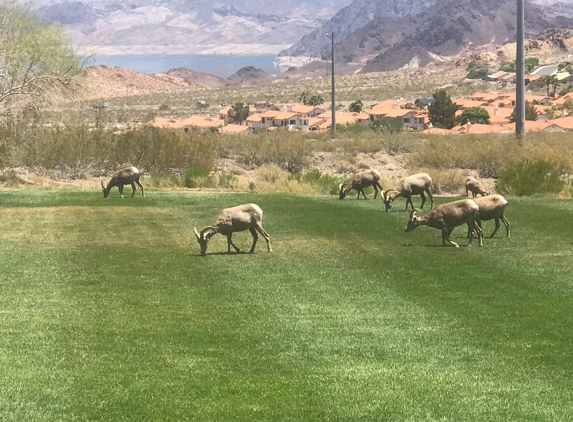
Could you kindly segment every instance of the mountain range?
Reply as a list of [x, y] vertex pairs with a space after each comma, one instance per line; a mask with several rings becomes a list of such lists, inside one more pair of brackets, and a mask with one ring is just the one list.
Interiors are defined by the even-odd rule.
[[[516, 23], [516, 0], [213, 0], [98, 0], [29, 0], [43, 20], [64, 23], [76, 50], [85, 54], [237, 54], [279, 54], [281, 60], [318, 58], [330, 59], [330, 37], [334, 34], [336, 60], [358, 66], [365, 72], [394, 69], [406, 66], [421, 66], [463, 53], [484, 45], [500, 45], [514, 39]], [[535, 0], [526, 2], [526, 30], [532, 34], [553, 27], [573, 27], [573, 0]]]

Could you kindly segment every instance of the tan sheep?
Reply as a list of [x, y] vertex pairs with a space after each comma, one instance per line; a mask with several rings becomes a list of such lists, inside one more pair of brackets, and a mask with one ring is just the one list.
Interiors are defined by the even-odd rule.
[[228, 249], [228, 253], [231, 254], [231, 245], [235, 249], [237, 253], [241, 250], [233, 243], [231, 238], [233, 233], [248, 230], [252, 233], [253, 242], [249, 253], [253, 253], [258, 239], [257, 231], [262, 235], [267, 244], [268, 252], [272, 252], [270, 241], [270, 237], [262, 227], [262, 221], [263, 211], [258, 205], [250, 203], [224, 209], [219, 213], [211, 225], [204, 228], [199, 234], [194, 227], [195, 234], [200, 247], [201, 255], [205, 255], [210, 240], [213, 235], [219, 233], [227, 236]]

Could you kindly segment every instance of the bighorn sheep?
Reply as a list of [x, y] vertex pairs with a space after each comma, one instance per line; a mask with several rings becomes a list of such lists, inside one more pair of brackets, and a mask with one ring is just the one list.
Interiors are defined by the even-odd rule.
[[265, 231], [262, 226], [262, 222], [263, 210], [257, 205], [253, 203], [240, 205], [230, 208], [223, 209], [218, 215], [210, 226], [204, 228], [199, 234], [194, 227], [194, 231], [201, 249], [201, 255], [205, 255], [210, 238], [215, 234], [220, 233], [227, 236], [228, 249], [228, 253], [231, 253], [231, 245], [238, 253], [240, 250], [232, 241], [231, 237], [234, 232], [249, 230], [253, 237], [253, 242], [249, 253], [253, 253], [258, 239], [257, 231], [263, 236], [267, 244], [268, 252], [272, 252], [269, 235]]
[[131, 185], [133, 190], [132, 197], [134, 196], [136, 190], [135, 183], [140, 187], [142, 192], [142, 196], [144, 197], [144, 189], [142, 185], [139, 180], [140, 176], [139, 170], [135, 167], [131, 166], [120, 170], [114, 173], [106, 186], [102, 180], [101, 182], [104, 198], [107, 198], [111, 189], [116, 186], [118, 187], [122, 199], [123, 197], [123, 189], [124, 185]]
[[406, 211], [409, 203], [414, 210], [414, 207], [411, 198], [412, 195], [420, 195], [422, 200], [421, 209], [424, 205], [426, 200], [424, 193], [425, 191], [427, 193], [431, 201], [431, 210], [433, 207], [434, 198], [431, 192], [432, 184], [432, 179], [427, 173], [419, 173], [405, 178], [401, 181], [399, 187], [394, 190], [383, 191], [382, 194], [386, 211], [389, 212], [392, 206], [393, 201], [398, 197], [401, 196], [406, 198]]
[[349, 183], [345, 186], [342, 184], [339, 185], [339, 199], [342, 200], [347, 195], [350, 190], [355, 189], [359, 192], [357, 198], [358, 200], [361, 192], [365, 200], [367, 199], [364, 193], [363, 189], [366, 187], [373, 186], [375, 191], [374, 199], [376, 199], [379, 188], [382, 192], [384, 190], [379, 181], [381, 177], [380, 172], [374, 169], [369, 169], [354, 175]]
[[482, 185], [480, 181], [473, 177], [468, 177], [466, 181], [465, 187], [466, 189], [466, 196], [470, 197], [469, 196], [469, 192], [471, 192], [474, 199], [479, 193], [482, 197], [490, 194], [488, 193], [490, 192], [486, 192], [484, 186]]
[[479, 206], [480, 221], [477, 222], [481, 229], [481, 221], [485, 221], [495, 219], [495, 229], [489, 237], [492, 238], [500, 227], [499, 220], [503, 222], [506, 227], [506, 233], [507, 237], [510, 237], [510, 224], [504, 216], [504, 211], [508, 204], [507, 200], [502, 196], [498, 194], [493, 194], [485, 197], [477, 198], [472, 199]]
[[454, 246], [459, 248], [458, 244], [450, 240], [451, 233], [456, 226], [466, 224], [470, 233], [468, 246], [472, 244], [474, 230], [478, 235], [479, 246], [482, 246], [482, 241], [483, 235], [479, 225], [479, 207], [473, 200], [467, 199], [460, 200], [439, 205], [424, 216], [414, 216], [418, 210], [412, 210], [410, 217], [404, 231], [409, 232], [421, 225], [425, 225], [435, 228], [440, 229], [442, 233], [443, 246], [448, 242]]

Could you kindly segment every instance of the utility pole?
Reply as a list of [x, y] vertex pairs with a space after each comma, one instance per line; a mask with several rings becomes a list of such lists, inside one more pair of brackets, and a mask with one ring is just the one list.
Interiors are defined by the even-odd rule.
[[515, 125], [516, 139], [521, 140], [525, 133], [525, 100], [524, 61], [524, 0], [517, 0], [517, 26], [516, 69], [516, 96], [515, 117]]
[[332, 132], [336, 131], [336, 113], [335, 90], [335, 82], [334, 61], [335, 57], [334, 56], [334, 31], [330, 34], [331, 36], [331, 94], [332, 102], [331, 106], [332, 110], [331, 125]]

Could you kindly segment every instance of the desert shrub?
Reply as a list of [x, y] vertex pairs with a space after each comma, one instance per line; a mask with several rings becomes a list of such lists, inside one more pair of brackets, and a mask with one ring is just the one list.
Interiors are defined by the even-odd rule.
[[176, 187], [181, 186], [181, 178], [168, 172], [151, 172], [149, 180], [147, 183], [152, 187], [164, 188], [167, 187]]
[[559, 172], [555, 171], [551, 164], [541, 160], [533, 161], [524, 159], [500, 170], [498, 179], [495, 184], [498, 192], [504, 194], [523, 196], [528, 196], [536, 193], [547, 194], [558, 194], [565, 188], [566, 184]]
[[235, 176], [231, 174], [221, 173], [219, 176], [219, 186], [223, 188], [232, 189], [236, 189], [238, 185], [238, 180]]
[[190, 188], [200, 188], [205, 187], [210, 188], [215, 186], [215, 182], [210, 178], [208, 172], [205, 168], [196, 166], [187, 169], [183, 171], [182, 176], [183, 183], [185, 187]]
[[322, 174], [318, 171], [309, 171], [304, 174], [301, 178], [301, 182], [318, 187], [321, 193], [338, 194], [338, 187], [342, 180], [341, 178], [331, 176], [326, 174]]
[[287, 171], [295, 173], [300, 172], [306, 164], [311, 150], [306, 138], [302, 134], [296, 133], [279, 132], [279, 133], [256, 134], [244, 137], [240, 145], [237, 145], [237, 159], [239, 163], [249, 166], [260, 166], [268, 164], [274, 164]]
[[486, 136], [482, 137], [458, 135], [454, 136], [431, 136], [415, 148], [409, 160], [409, 165], [413, 167], [419, 166], [428, 168], [447, 169], [461, 168], [478, 170], [481, 177], [496, 177], [499, 169], [511, 163], [522, 156], [523, 152], [513, 136]]

